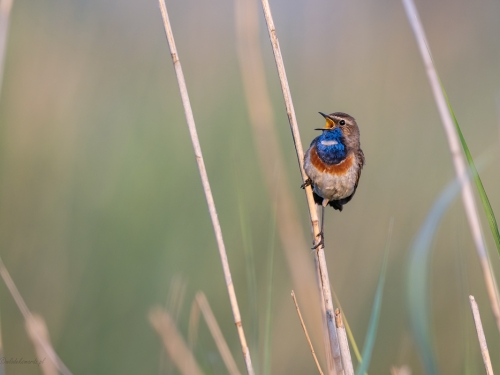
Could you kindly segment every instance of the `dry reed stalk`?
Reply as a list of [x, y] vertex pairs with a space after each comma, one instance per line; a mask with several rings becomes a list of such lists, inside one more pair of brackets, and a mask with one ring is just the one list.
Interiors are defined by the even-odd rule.
[[411, 370], [408, 366], [404, 365], [400, 367], [394, 367], [396, 366], [391, 367], [391, 375], [411, 375]]
[[[165, 308], [173, 319], [175, 324], [177, 324], [180, 315], [183, 307], [184, 300], [187, 283], [180, 274], [175, 274], [171, 279], [169, 285]], [[168, 358], [164, 350], [160, 350], [159, 365], [160, 372], [168, 374], [172, 373], [174, 371], [173, 364]]]
[[344, 366], [345, 375], [354, 375], [354, 371], [352, 363], [351, 355], [350, 353], [348, 340], [344, 324], [343, 323], [342, 317], [339, 307], [335, 311], [335, 321], [342, 359]]
[[[304, 154], [292, 100], [283, 60], [268, 0], [262, 0], [262, 4], [277, 68], [284, 99], [288, 118], [297, 155], [301, 175], [304, 182], [308, 178], [304, 170]], [[334, 313], [329, 278], [324, 250], [324, 246], [319, 246], [316, 251], [321, 284], [321, 289], [326, 311], [325, 315], [329, 334], [330, 345], [336, 373], [339, 375], [343, 374], [343, 369], [339, 345], [334, 322]], [[313, 232], [313, 237], [316, 241], [320, 233], [318, 215], [312, 192], [311, 186], [307, 186], [305, 190]]]
[[[323, 328], [324, 326], [323, 333], [323, 343], [326, 354], [327, 366], [328, 371], [328, 375], [337, 375], [335, 371], [335, 367], [330, 344], [329, 333], [327, 324], [326, 313], [326, 308], [325, 303], [323, 298], [320, 298], [321, 303], [320, 304], [322, 315], [321, 313]], [[317, 285], [320, 294], [322, 293], [321, 284], [319, 264], [317, 257], [315, 259], [316, 273], [317, 281]]]
[[204, 375], [197, 363], [191, 351], [190, 351], [181, 335], [177, 329], [174, 321], [170, 315], [164, 310], [160, 308], [155, 308], [150, 311], [149, 318], [151, 324], [160, 337], [167, 353], [182, 375]]
[[195, 347], [197, 340], [200, 316], [200, 308], [195, 298], [192, 303], [191, 308], [188, 327], [188, 344], [191, 350]]
[[[277, 220], [278, 232], [295, 289], [303, 301], [303, 305], [308, 307], [303, 313], [310, 329], [313, 339], [321, 334], [321, 324], [318, 317], [321, 313], [316, 302], [321, 298], [316, 287], [315, 269], [309, 253], [303, 250], [308, 247], [292, 195], [274, 121], [274, 116], [266, 80], [265, 72], [259, 37], [258, 4], [252, 0], [235, 0], [235, 25], [237, 33], [237, 51], [249, 118], [258, 157], [269, 197], [276, 197]], [[280, 194], [275, 194], [278, 189]]]
[[215, 342], [221, 356], [230, 375], [241, 375], [237, 367], [236, 363], [226, 342], [209, 304], [208, 300], [203, 292], [198, 292], [196, 295], [196, 301], [200, 308], [209, 329]]
[[307, 330], [306, 326], [302, 317], [294, 291], [292, 289], [291, 295], [295, 305], [297, 313], [299, 317], [301, 325], [303, 329], [305, 335], [312, 354], [314, 360], [320, 374], [324, 375], [315, 353], [313, 346], [308, 333]]
[[58, 373], [56, 366], [52, 361], [46, 361], [45, 359], [47, 354], [44, 347], [36, 337], [40, 337], [45, 343], [50, 343], [50, 339], [48, 330], [45, 322], [43, 318], [39, 315], [33, 314], [26, 321], [26, 329], [34, 345], [37, 356], [41, 362], [41, 368], [44, 375], [57, 375]]
[[166, 307], [167, 311], [169, 311], [175, 322], [177, 322], [182, 310], [187, 284], [183, 278], [179, 275], [174, 275], [170, 283], [167, 298]]
[[254, 375], [250, 354], [243, 329], [241, 318], [226, 252], [221, 229], [204, 162], [198, 137], [192, 110], [184, 77], [168, 16], [166, 5], [164, 0], [159, 0], [160, 9], [176, 75], [187, 122], [202, 183], [208, 207], [214, 230], [220, 256], [225, 279], [235, 324], [236, 325], [247, 370], [249, 375]]
[[12, 8], [13, 0], [1, 0], [0, 5], [0, 93], [2, 87], [4, 71], [5, 58], [7, 42], [8, 33], [10, 17], [11, 10]]
[[493, 375], [493, 371], [489, 353], [486, 340], [483, 329], [479, 311], [478, 306], [476, 302], [474, 297], [470, 294], [469, 299], [471, 308], [475, 325], [478, 337], [481, 352], [487, 375]]
[[[32, 327], [33, 317], [10, 275], [1, 258], [0, 259], [0, 275], [21, 312], [25, 320], [25, 323], [28, 328]], [[49, 360], [53, 362], [59, 371], [64, 375], [72, 375], [70, 371], [58, 356], [51, 344], [50, 341], [46, 340], [37, 330], [31, 332], [28, 330], [33, 342], [36, 347], [40, 346], [46, 354]]]
[[490, 300], [491, 307], [496, 321], [497, 327], [500, 332], [500, 298], [494, 277], [489, 262], [485, 243], [482, 234], [480, 220], [478, 216], [476, 205], [470, 180], [467, 175], [468, 168], [464, 160], [457, 131], [454, 125], [453, 119], [449, 109], [436, 71], [434, 66], [428, 42], [417, 10], [413, 0], [402, 0], [408, 18], [416, 39], [423, 61], [430, 84], [447, 138], [456, 174], [460, 181], [462, 186], [462, 198], [471, 232], [480, 261], [486, 286]]

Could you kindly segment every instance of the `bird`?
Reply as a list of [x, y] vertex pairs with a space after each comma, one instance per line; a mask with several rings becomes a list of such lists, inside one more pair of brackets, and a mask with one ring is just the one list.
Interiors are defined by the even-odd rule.
[[319, 112], [326, 120], [325, 127], [315, 129], [323, 132], [318, 137], [314, 138], [304, 156], [304, 168], [307, 178], [301, 187], [312, 186], [315, 203], [322, 207], [321, 231], [318, 235], [320, 239], [313, 249], [325, 244], [323, 231], [325, 206], [329, 205], [339, 211], [343, 211], [343, 206], [351, 200], [356, 191], [365, 159], [364, 154], [360, 147], [360, 133], [355, 118], [343, 112], [337, 112], [326, 114]]

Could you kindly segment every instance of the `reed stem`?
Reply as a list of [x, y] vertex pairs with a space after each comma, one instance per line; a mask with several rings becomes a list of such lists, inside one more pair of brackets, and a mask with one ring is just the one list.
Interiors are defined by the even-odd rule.
[[278, 234], [281, 242], [293, 283], [294, 287], [307, 309], [303, 309], [304, 318], [308, 325], [313, 341], [321, 334], [321, 321], [317, 318], [321, 313], [317, 301], [321, 298], [317, 288], [314, 264], [309, 253], [304, 251], [307, 245], [306, 237], [302, 228], [286, 170], [274, 119], [273, 109], [268, 88], [259, 36], [259, 4], [253, 0], [234, 0], [238, 57], [249, 119], [256, 149], [269, 198], [275, 198]]
[[415, 36], [423, 61], [428, 78], [447, 138], [456, 174], [462, 186], [462, 198], [470, 228], [480, 262], [493, 313], [496, 321], [497, 327], [500, 332], [500, 299], [494, 276], [489, 263], [485, 242], [482, 234], [480, 220], [478, 216], [476, 205], [470, 180], [467, 173], [468, 169], [461, 150], [459, 138], [444, 94], [441, 85], [437, 72], [435, 68], [427, 39], [417, 10], [413, 0], [402, 0], [410, 24]]
[[150, 311], [149, 316], [150, 323], [157, 332], [161, 339], [166, 352], [174, 363], [179, 371], [183, 375], [203, 375], [203, 373], [191, 351], [187, 346], [182, 336], [177, 328], [174, 320], [168, 312], [160, 308], [155, 308]]
[[338, 307], [335, 311], [335, 318], [336, 326], [342, 358], [344, 365], [345, 375], [354, 375], [354, 371], [353, 367], [346, 330], [343, 321], [341, 312]]
[[302, 327], [312, 354], [314, 360], [320, 375], [324, 375], [324, 374], [319, 363], [316, 355], [311, 341], [305, 324], [299, 307], [298, 304], [294, 291], [292, 289], [291, 295], [296, 308], [297, 313]]
[[4, 73], [5, 59], [7, 42], [8, 34], [10, 19], [10, 15], [13, 3], [13, 0], [1, 0], [0, 3], [0, 93], [2, 85]]
[[493, 375], [493, 371], [489, 353], [485, 336], [483, 328], [477, 303], [476, 302], [474, 296], [470, 295], [469, 298], [471, 308], [475, 325], [479, 342], [481, 352], [487, 375]]
[[[32, 325], [35, 319], [26, 304], [3, 262], [0, 257], [0, 275], [21, 312], [25, 320], [26, 327], [31, 338], [38, 351], [40, 347], [44, 351], [49, 359], [63, 375], [72, 375], [70, 371], [59, 357], [53, 348], [49, 340], [48, 340], [41, 334], [39, 330], [29, 330], [37, 325]], [[38, 321], [39, 322], [41, 318], [37, 317]]]
[[209, 211], [213, 226], [221, 260], [224, 275], [234, 319], [236, 325], [247, 370], [249, 375], [254, 375], [250, 354], [243, 329], [239, 308], [232, 279], [226, 251], [223, 239], [221, 227], [219, 221], [206, 170], [192, 110], [184, 77], [168, 15], [166, 5], [164, 0], [159, 0], [160, 9], [175, 71], [182, 101], [194, 151]]
[[198, 304], [217, 347], [222, 358], [230, 375], [240, 375], [238, 368], [229, 348], [225, 340], [221, 330], [213, 313], [209, 303], [204, 293], [202, 292], [198, 292], [195, 297]]
[[[262, 4], [277, 68], [289, 122], [295, 147], [301, 175], [304, 182], [308, 178], [304, 169], [304, 154], [294, 109], [290, 90], [286, 75], [284, 64], [268, 0], [262, 0]], [[316, 254], [318, 262], [320, 285], [325, 307], [325, 314], [329, 335], [330, 345], [336, 373], [339, 375], [343, 374], [343, 368], [340, 351], [334, 320], [334, 312], [328, 272], [327, 268], [325, 255], [323, 246], [319, 246], [316, 250]], [[305, 190], [313, 232], [314, 241], [318, 238], [320, 231], [317, 211], [313, 196], [311, 187], [307, 186]]]

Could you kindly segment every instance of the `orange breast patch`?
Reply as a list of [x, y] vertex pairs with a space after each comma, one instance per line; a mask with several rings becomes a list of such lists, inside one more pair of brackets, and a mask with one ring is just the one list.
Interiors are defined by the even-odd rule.
[[317, 153], [316, 147], [313, 147], [310, 152], [310, 160], [312, 164], [317, 169], [321, 172], [325, 172], [331, 174], [338, 175], [342, 175], [346, 174], [349, 169], [353, 164], [354, 158], [352, 154], [345, 159], [341, 162], [337, 164], [328, 165], [323, 162], [319, 157]]

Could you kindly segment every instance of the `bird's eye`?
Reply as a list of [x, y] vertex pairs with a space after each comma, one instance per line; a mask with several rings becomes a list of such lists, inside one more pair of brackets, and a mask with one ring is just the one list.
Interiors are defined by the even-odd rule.
[[345, 121], [343, 120], [342, 120], [338, 123], [341, 125], [345, 125]]

